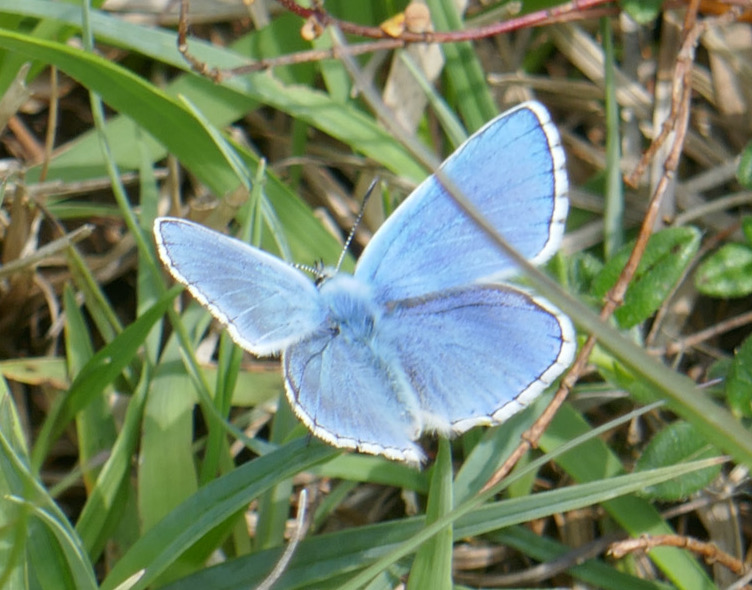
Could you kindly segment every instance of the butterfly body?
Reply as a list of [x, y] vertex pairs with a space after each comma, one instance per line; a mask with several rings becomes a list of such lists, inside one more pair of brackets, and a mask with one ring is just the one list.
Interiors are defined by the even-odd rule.
[[383, 310], [375, 301], [371, 290], [368, 286], [347, 273], [340, 272], [322, 282], [319, 288], [322, 304], [327, 312], [327, 318], [331, 328], [343, 337], [354, 341], [371, 339], [382, 314]]
[[[575, 351], [572, 323], [549, 303], [517, 287], [498, 282], [513, 272], [513, 264], [456, 204], [433, 175], [423, 182], [379, 229], [363, 252], [353, 275], [339, 272], [316, 282], [297, 269], [260, 250], [182, 219], [161, 218], [154, 223], [159, 254], [171, 272], [228, 330], [235, 342], [258, 356], [281, 352], [287, 397], [296, 414], [315, 435], [334, 445], [417, 464], [425, 459], [417, 441], [424, 432], [458, 435], [477, 425], [499, 424], [527, 405], [569, 365]], [[464, 191], [505, 239], [531, 260], [540, 263], [552, 255], [561, 240], [567, 207], [563, 151], [545, 108], [536, 103], [527, 103], [498, 117], [466, 142], [442, 166], [443, 171]]]

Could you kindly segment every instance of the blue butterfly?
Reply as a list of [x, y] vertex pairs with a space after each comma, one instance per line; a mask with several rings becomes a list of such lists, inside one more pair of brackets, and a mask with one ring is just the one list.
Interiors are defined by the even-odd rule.
[[[317, 281], [272, 255], [194, 223], [176, 218], [158, 218], [154, 228], [159, 255], [173, 276], [224, 325], [235, 342], [257, 356], [281, 352], [287, 396], [295, 412], [314, 435], [333, 445], [419, 465], [425, 457], [417, 441], [425, 431], [457, 436], [475, 426], [499, 424], [526, 406], [558, 377], [571, 362], [576, 348], [574, 330], [570, 320], [545, 300], [498, 281], [514, 274], [515, 266], [454, 201], [435, 177], [431, 175], [407, 198], [375, 234], [361, 255], [353, 275], [341, 272]], [[568, 207], [564, 150], [547, 110], [537, 102], [527, 102], [495, 118], [465, 142], [442, 164], [442, 169], [515, 249], [536, 265], [549, 259], [560, 246]]]

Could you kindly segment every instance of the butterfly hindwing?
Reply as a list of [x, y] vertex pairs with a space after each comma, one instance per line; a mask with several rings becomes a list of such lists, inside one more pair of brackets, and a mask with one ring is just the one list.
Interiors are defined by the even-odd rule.
[[175, 278], [189, 289], [193, 296], [225, 326], [232, 337], [240, 346], [257, 355], [265, 355], [278, 352], [309, 334], [324, 322], [326, 313], [315, 285], [306, 275], [276, 257], [235, 239], [225, 236], [193, 222], [174, 218], [159, 218], [155, 223], [155, 234], [160, 257]]
[[380, 330], [384, 348], [396, 350], [402, 370], [419, 398], [423, 428], [446, 434], [459, 434], [477, 425], [498, 424], [529, 404], [571, 363], [575, 350], [574, 330], [570, 321], [546, 302], [510, 286], [489, 284], [461, 287], [428, 296], [397, 302], [382, 320]]
[[[471, 137], [446, 160], [442, 169], [483, 214], [485, 219], [517, 250], [535, 264], [544, 262], [557, 250], [563, 234], [568, 205], [566, 194], [568, 189], [560, 138], [545, 108], [538, 103], [529, 102], [500, 115]], [[355, 276], [375, 288], [377, 300], [385, 302], [414, 297], [473, 282], [485, 277], [510, 275], [515, 269], [496, 244], [464, 213], [440, 184], [433, 174], [424, 181], [384, 223], [364, 250], [356, 268]]]
[[361, 325], [351, 330], [346, 322], [339, 322], [331, 329], [323, 328], [284, 351], [284, 364], [287, 393], [295, 412], [313, 433], [334, 445], [415, 463], [421, 462], [422, 454], [415, 442], [426, 431], [437, 431], [445, 435], [457, 435], [477, 425], [498, 424], [530, 403], [571, 361], [575, 348], [572, 323], [548, 304], [518, 289], [501, 285], [472, 285], [388, 305], [383, 314], [377, 315], [366, 339]]
[[288, 398], [296, 414], [315, 435], [336, 446], [384, 456], [418, 465], [423, 459], [423, 453], [414, 441], [420, 435], [419, 410], [414, 394], [407, 387], [399, 367], [388, 354], [382, 355], [373, 341], [352, 340], [346, 334], [321, 331], [288, 348], [282, 356]]

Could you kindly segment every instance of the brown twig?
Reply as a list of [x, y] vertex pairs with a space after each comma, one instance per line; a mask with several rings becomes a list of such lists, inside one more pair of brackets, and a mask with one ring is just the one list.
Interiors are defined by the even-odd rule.
[[633, 250], [617, 282], [608, 295], [606, 304], [603, 311], [610, 309], [604, 319], [610, 316], [614, 309], [622, 303], [624, 296], [641, 260], [659, 213], [661, 201], [677, 169], [687, 131], [689, 119], [691, 91], [691, 72], [697, 43], [701, 34], [711, 26], [733, 22], [741, 13], [741, 8], [735, 7], [722, 16], [695, 23], [700, 0], [692, 0], [685, 16], [684, 25], [684, 37], [677, 59], [672, 90], [672, 101], [670, 115], [664, 123], [661, 132], [642, 158], [635, 171], [643, 169], [647, 164], [672, 131], [675, 133], [673, 144], [664, 164], [664, 171], [655, 188]]
[[575, 0], [553, 8], [538, 11], [487, 26], [460, 31], [438, 32], [431, 31], [419, 32], [404, 30], [398, 35], [390, 35], [384, 28], [360, 25], [335, 18], [319, 6], [305, 8], [290, 0], [276, 0], [287, 10], [305, 19], [309, 23], [314, 23], [317, 31], [329, 26], [335, 27], [345, 33], [375, 40], [357, 44], [321, 49], [308, 50], [276, 57], [262, 59], [237, 67], [225, 69], [211, 67], [191, 54], [188, 47], [188, 12], [189, 0], [181, 0], [177, 46], [179, 51], [195, 72], [218, 83], [227, 78], [277, 67], [327, 59], [339, 59], [345, 55], [354, 56], [385, 50], [401, 48], [413, 43], [453, 43], [484, 38], [520, 29], [565, 21], [579, 20], [617, 14], [619, 9], [611, 4], [611, 0]]
[[640, 163], [653, 156], [671, 132], [675, 132], [674, 143], [664, 164], [664, 172], [657, 184], [650, 202], [632, 253], [618, 281], [609, 294], [606, 307], [610, 305], [615, 308], [622, 303], [625, 292], [636, 271], [654, 227], [660, 208], [661, 201], [670, 182], [674, 176], [683, 147], [688, 125], [691, 88], [690, 76], [696, 43], [700, 33], [700, 26], [694, 26], [700, 0], [692, 0], [685, 16], [684, 27], [684, 39], [677, 59], [672, 90], [672, 99], [670, 115], [664, 123], [661, 132], [642, 158]]
[[[524, 28], [546, 24], [566, 15], [577, 14], [602, 4], [610, 4], [612, 0], [573, 0], [573, 1], [548, 9], [539, 10], [525, 15], [483, 27], [461, 31], [441, 32], [426, 31], [421, 34], [405, 30], [398, 38], [407, 43], [453, 43], [485, 38]], [[277, 2], [291, 12], [305, 19], [314, 19], [323, 27], [334, 26], [340, 29], [343, 33], [376, 39], [391, 38], [389, 34], [380, 27], [363, 26], [337, 19], [319, 7], [303, 8], [293, 0], [277, 0]]]
[[676, 354], [722, 334], [752, 323], [752, 311], [748, 311], [726, 320], [674, 342], [668, 345], [665, 349], [665, 354], [670, 356]]
[[601, 555], [609, 546], [614, 544], [616, 539], [621, 539], [625, 536], [619, 532], [609, 534], [566, 552], [555, 558], [520, 571], [516, 571], [508, 573], [497, 573], [485, 572], [481, 574], [474, 574], [467, 572], [455, 572], [455, 583], [463, 583], [475, 586], [492, 587], [503, 587], [530, 586], [539, 584], [543, 581], [550, 579]]
[[[689, 119], [690, 83], [691, 68], [698, 37], [710, 26], [733, 21], [742, 12], [736, 7], [720, 17], [708, 19], [700, 23], [695, 23], [700, 0], [691, 0], [684, 23], [684, 38], [676, 63], [671, 110], [672, 114], [664, 125], [665, 135], [674, 128], [675, 134], [674, 143], [664, 166], [664, 173], [658, 183], [650, 202], [637, 239], [629, 259], [615, 285], [609, 293], [600, 314], [601, 320], [606, 321], [623, 301], [627, 288], [635, 274], [646, 247], [660, 209], [661, 200], [676, 170], [686, 134]], [[534, 447], [586, 367], [596, 339], [591, 335], [580, 350], [572, 367], [565, 377], [551, 402], [529, 430], [524, 433], [520, 444], [483, 488], [482, 492], [490, 489], [503, 480], [520, 458], [529, 450]]]
[[686, 549], [704, 558], [708, 564], [719, 563], [737, 575], [741, 576], [747, 573], [747, 568], [742, 561], [721, 550], [714, 544], [701, 541], [692, 537], [679, 535], [644, 535], [639, 538], [621, 541], [613, 544], [608, 553], [618, 559], [630, 553], [637, 551], [649, 551], [656, 547], [674, 547]]
[[[690, 76], [695, 51], [699, 38], [709, 27], [732, 22], [741, 16], [743, 8], [739, 6], [733, 6], [724, 14], [716, 18], [711, 18], [694, 25], [700, 0], [693, 0], [685, 15], [684, 26], [685, 36], [679, 53], [677, 57], [677, 64], [674, 74], [674, 84], [672, 90], [672, 101], [670, 113], [664, 122], [660, 132], [646, 151], [631, 174], [625, 177], [625, 182], [633, 187], [637, 187], [641, 176], [658, 151], [666, 141], [672, 131], [677, 128], [677, 123], [682, 115], [688, 114], [688, 96], [691, 91]], [[665, 167], [669, 166], [673, 159], [678, 159], [683, 143], [683, 137], [681, 142], [675, 141], [674, 147], [679, 146], [679, 150], [673, 149], [667, 161]], [[686, 121], [683, 127], [686, 134]]]
[[607, 297], [607, 302], [601, 315], [609, 308], [606, 318], [610, 316], [614, 309], [623, 302], [624, 295], [636, 271], [653, 230], [664, 194], [677, 169], [688, 127], [691, 90], [691, 72], [696, 47], [699, 37], [708, 27], [733, 22], [741, 12], [736, 6], [720, 17], [707, 19], [699, 23], [695, 22], [700, 0], [692, 0], [685, 16], [684, 27], [684, 38], [677, 59], [672, 90], [671, 113], [664, 124], [660, 135], [646, 153], [652, 157], [656, 150], [655, 144], [662, 144], [671, 131], [675, 132], [674, 142], [664, 164], [664, 171], [655, 188], [633, 250], [616, 284]]
[[185, 60], [190, 64], [193, 71], [212, 80], [218, 84], [224, 77], [221, 69], [210, 67], [206, 63], [199, 60], [190, 53], [187, 40], [189, 24], [188, 20], [189, 0], [181, 0], [178, 27], [177, 48]]

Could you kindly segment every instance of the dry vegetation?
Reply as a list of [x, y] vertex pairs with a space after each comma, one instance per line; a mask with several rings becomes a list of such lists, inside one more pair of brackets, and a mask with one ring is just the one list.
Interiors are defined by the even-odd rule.
[[[456, 583], [477, 586], [656, 588], [661, 580], [682, 588], [727, 587], [749, 570], [751, 530], [748, 469], [752, 462], [752, 344], [748, 341], [752, 287], [752, 14], [749, 1], [668, 6], [650, 19], [635, 2], [629, 13], [646, 16], [641, 25], [609, 3], [566, 8], [543, 24], [460, 44], [414, 45], [405, 50], [431, 90], [418, 83], [390, 38], [372, 41], [378, 51], [359, 56], [361, 72], [392, 117], [442, 157], [451, 152], [458, 122], [471, 130], [523, 99], [537, 98], [549, 108], [564, 140], [571, 186], [571, 211], [563, 251], [547, 269], [574, 299], [612, 319], [602, 347], [585, 345], [591, 320], [571, 309], [585, 350], [569, 381], [569, 400], [507, 481], [482, 497], [483, 484], [513, 466], [512, 451], [535, 417], [531, 412], [492, 432], [475, 431], [453, 446], [453, 462], [421, 473], [376, 457], [341, 455], [309, 439], [278, 395], [282, 390], [277, 361], [242, 356], [185, 294], [171, 301], [151, 243], [151, 220], [158, 214], [186, 215], [219, 229], [248, 229], [268, 249], [285, 242], [297, 263], [334, 262], [370, 182], [380, 180], [352, 248], [357, 254], [388, 211], [421, 179], [424, 170], [396, 136], [378, 124], [368, 92], [356, 92], [344, 60], [326, 58], [286, 65], [277, 58], [332, 47], [328, 32], [312, 44], [300, 38], [318, 29], [275, 2], [257, 2], [249, 9], [220, 1], [192, 5], [190, 51], [197, 61], [224, 68], [265, 59], [261, 72], [210, 80], [194, 73], [175, 47], [175, 7], [135, 7], [126, 0], [89, 16], [96, 50], [88, 51], [81, 7], [38, 0], [20, 9], [0, 2], [1, 191], [0, 367], [6, 383], [0, 397], [0, 556], [0, 587], [112, 587], [146, 567], [143, 583], [193, 587], [252, 588], [267, 576], [288, 540], [302, 487], [309, 490], [307, 532], [278, 588], [362, 584], [379, 575], [374, 587], [392, 587], [409, 578], [414, 587], [446, 587], [450, 567]], [[379, 2], [330, 2], [324, 8], [347, 23], [375, 27], [392, 15]], [[471, 1], [463, 21], [467, 30], [515, 17], [514, 10]], [[428, 523], [450, 514], [437, 536], [416, 541], [428, 503]], [[684, 462], [688, 468], [643, 483], [638, 474]], [[688, 462], [724, 455], [723, 466], [694, 472]], [[573, 452], [549, 458], [563, 443], [591, 433]], [[185, 340], [167, 316], [168, 308], [181, 310]], [[106, 121], [99, 121], [90, 91], [104, 100]], [[637, 242], [632, 274], [618, 276]], [[202, 383], [189, 375], [194, 361], [206, 369]], [[640, 161], [663, 127], [665, 140]], [[656, 362], [632, 355], [634, 342]], [[265, 176], [255, 176], [260, 157], [266, 160]], [[272, 224], [259, 198], [276, 212]], [[638, 411], [659, 398], [669, 404]], [[611, 545], [631, 536], [633, 545]], [[433, 457], [438, 443], [425, 441]]]

